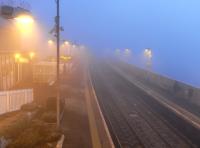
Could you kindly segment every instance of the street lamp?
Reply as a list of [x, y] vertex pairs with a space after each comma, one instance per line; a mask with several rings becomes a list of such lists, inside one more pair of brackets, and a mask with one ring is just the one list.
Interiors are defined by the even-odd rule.
[[21, 54], [19, 53], [17, 53], [13, 56], [15, 57], [15, 61], [19, 61], [18, 60], [21, 56]]
[[147, 66], [149, 68], [151, 68], [152, 64], [152, 56], [153, 58], [152, 50], [149, 48], [148, 48], [144, 50], [144, 55], [147, 59], [146, 67]]
[[30, 36], [33, 32], [32, 32], [34, 28], [34, 20], [32, 16], [27, 14], [22, 14], [17, 16], [14, 18], [14, 19], [16, 23], [16, 25], [23, 35], [28, 36], [26, 35]]
[[57, 128], [61, 127], [60, 126], [60, 69], [59, 71], [60, 63], [60, 31], [63, 31], [63, 29], [60, 25], [60, 0], [55, 0], [56, 4], [56, 12], [55, 23], [55, 27], [50, 31], [51, 35], [52, 33], [56, 33], [54, 34], [56, 38], [56, 45], [57, 53], [56, 60], [57, 62], [56, 67], [57, 71], [56, 69], [57, 81]]
[[150, 48], [146, 48], [148, 49], [145, 49], [144, 53], [145, 57], [149, 58], [150, 60], [152, 57], [152, 50]]
[[15, 18], [14, 19], [19, 23], [23, 25], [29, 25], [33, 23], [34, 21], [33, 17], [29, 15], [20, 15]]
[[125, 49], [124, 54], [125, 57], [129, 57], [131, 54], [131, 50], [129, 49]]
[[68, 41], [64, 41], [64, 45], [68, 46], [70, 43]]
[[48, 44], [51, 45], [55, 42], [52, 40], [48, 40]]
[[[65, 40], [63, 40], [61, 44], [62, 45], [66, 46], [70, 45], [70, 42]], [[54, 44], [54, 40], [50, 39], [49, 38], [48, 43], [49, 45]]]

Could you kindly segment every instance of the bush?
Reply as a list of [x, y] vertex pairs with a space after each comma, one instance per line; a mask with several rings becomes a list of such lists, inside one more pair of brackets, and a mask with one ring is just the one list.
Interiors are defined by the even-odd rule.
[[23, 118], [19, 120], [14, 123], [8, 127], [7, 127], [6, 131], [5, 129], [3, 134], [5, 137], [10, 139], [10, 138], [12, 139], [18, 137], [19, 133], [23, 132], [22, 131], [30, 126], [30, 120], [29, 120], [25, 117], [21, 117]]
[[46, 148], [51, 147], [51, 145], [46, 144], [48, 143], [52, 143], [57, 142], [61, 135], [61, 133], [57, 131], [55, 126], [52, 126], [38, 120], [35, 120], [30, 127], [25, 130], [14, 139], [8, 146], [8, 148], [31, 148], [40, 147], [40, 145], [45, 145]]
[[50, 111], [56, 111], [56, 107], [57, 101], [56, 97], [49, 97], [47, 100], [46, 105], [46, 109]]
[[[48, 124], [51, 123], [55, 123], [56, 121], [56, 112], [54, 111], [45, 110], [44, 108], [35, 107], [35, 105], [31, 104], [27, 104], [22, 107], [22, 109], [26, 111], [22, 113], [18, 120], [17, 120], [13, 123], [5, 128], [2, 132], [1, 135], [5, 137], [6, 140], [10, 140], [10, 144], [6, 147], [11, 148], [49, 148], [54, 147], [61, 135], [61, 132], [57, 130], [56, 125], [57, 124]], [[31, 112], [29, 111], [33, 111], [34, 115], [31, 119], [26, 114]]]
[[29, 111], [30, 112], [36, 110], [38, 108], [36, 104], [34, 103], [31, 103], [23, 105], [21, 107], [22, 112], [23, 111]]
[[55, 123], [56, 121], [56, 112], [51, 111], [49, 112], [44, 112], [41, 117], [41, 120], [49, 123]]

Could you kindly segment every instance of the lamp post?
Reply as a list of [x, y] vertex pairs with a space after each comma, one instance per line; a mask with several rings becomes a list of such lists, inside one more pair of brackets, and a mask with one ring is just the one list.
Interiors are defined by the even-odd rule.
[[59, 70], [60, 60], [60, 0], [56, 0], [56, 11], [57, 15], [55, 20], [56, 22], [56, 32], [57, 48], [57, 128], [59, 128], [60, 124], [60, 74]]
[[15, 61], [17, 64], [17, 82], [21, 81], [20, 80], [20, 66], [19, 59], [21, 58], [21, 54], [19, 53], [17, 53], [13, 56], [15, 57]]

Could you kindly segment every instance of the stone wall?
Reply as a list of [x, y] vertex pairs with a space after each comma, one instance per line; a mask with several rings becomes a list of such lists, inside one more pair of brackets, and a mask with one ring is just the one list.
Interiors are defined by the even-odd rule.
[[130, 72], [133, 76], [136, 79], [153, 88], [157, 90], [158, 91], [162, 91], [160, 92], [168, 94], [176, 98], [180, 98], [188, 101], [196, 105], [200, 106], [200, 89], [189, 85], [179, 81], [174, 80], [158, 74], [142, 69], [137, 67], [130, 64], [125, 63], [121, 62], [118, 62], [117, 65], [125, 72]]

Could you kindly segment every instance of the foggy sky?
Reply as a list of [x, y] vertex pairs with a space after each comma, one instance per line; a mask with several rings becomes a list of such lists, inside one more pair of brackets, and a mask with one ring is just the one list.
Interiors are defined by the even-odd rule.
[[[62, 24], [66, 31], [62, 34], [63, 38], [89, 46], [96, 53], [105, 53], [106, 50], [111, 50], [128, 48], [132, 50], [133, 56], [133, 63], [139, 63], [137, 62], [143, 51], [147, 47], [152, 48], [153, 52], [153, 66], [155, 71], [175, 79], [200, 87], [200, 65], [199, 67], [200, 59], [200, 1], [198, 0], [128, 0], [61, 0], [61, 6], [62, 12], [61, 14]], [[32, 11], [37, 21], [42, 24], [44, 28], [44, 32], [48, 32], [54, 24], [55, 8], [55, 4], [54, 0], [30, 0]]]

